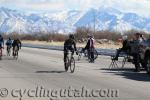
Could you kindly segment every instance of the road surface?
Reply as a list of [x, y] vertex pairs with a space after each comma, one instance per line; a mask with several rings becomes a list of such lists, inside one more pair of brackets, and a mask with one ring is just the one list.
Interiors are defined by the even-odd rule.
[[[111, 62], [110, 57], [106, 56], [99, 56], [95, 63], [90, 63], [84, 58], [80, 61], [76, 61], [76, 66], [75, 73], [65, 72], [63, 64], [63, 52], [59, 51], [30, 48], [22, 48], [19, 54], [19, 59], [15, 60], [11, 57], [7, 57], [4, 51], [4, 56], [2, 61], [0, 61], [0, 100], [150, 100], [150, 76], [144, 72], [137, 73], [133, 72], [134, 66], [129, 63], [125, 65], [125, 69], [120, 70], [116, 69], [109, 70], [108, 68]], [[119, 61], [118, 63], [120, 67], [121, 66]], [[74, 59], [77, 59], [76, 55]]]

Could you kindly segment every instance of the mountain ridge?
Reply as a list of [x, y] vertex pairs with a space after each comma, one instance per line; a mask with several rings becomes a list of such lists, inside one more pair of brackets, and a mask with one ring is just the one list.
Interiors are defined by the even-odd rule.
[[117, 31], [121, 32], [126, 31], [132, 29], [147, 31], [150, 31], [150, 18], [143, 17], [138, 15], [138, 14], [130, 12], [124, 13], [116, 9], [112, 8], [102, 8], [96, 9], [92, 8], [86, 11], [87, 12], [76, 10], [71, 10], [54, 13], [45, 13], [41, 14], [33, 13], [28, 14], [26, 13], [22, 13], [16, 10], [12, 10], [7, 8], [1, 7], [0, 10], [0, 32], [7, 33], [16, 32], [20, 33], [31, 34], [37, 32], [37, 33], [41, 32], [45, 33], [49, 32], [66, 33], [72, 32], [78, 27], [95, 27], [96, 30], [104, 30]]

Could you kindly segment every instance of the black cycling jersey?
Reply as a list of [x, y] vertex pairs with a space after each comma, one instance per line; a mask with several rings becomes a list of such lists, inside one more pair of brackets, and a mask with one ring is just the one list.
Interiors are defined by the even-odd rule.
[[72, 39], [67, 39], [64, 44], [64, 51], [73, 50], [73, 51], [77, 51], [76, 46], [76, 42]]
[[12, 44], [13, 48], [14, 47], [16, 46], [21, 47], [21, 41], [17, 39], [18, 40], [14, 40]]

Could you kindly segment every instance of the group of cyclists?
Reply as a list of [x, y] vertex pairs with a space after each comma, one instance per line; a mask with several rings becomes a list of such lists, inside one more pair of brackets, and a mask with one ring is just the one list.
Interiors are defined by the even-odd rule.
[[[140, 51], [138, 47], [140, 44], [144, 39], [140, 33], [136, 33], [135, 36], [135, 37], [134, 41], [130, 41], [130, 42], [129, 44], [128, 37], [126, 36], [123, 37], [124, 42], [123, 40], [123, 47], [117, 50], [116, 56], [112, 59], [117, 60], [118, 60], [118, 59], [120, 52], [129, 52], [129, 50], [131, 55], [131, 51], [133, 51], [132, 53], [133, 59], [134, 57], [135, 71], [139, 71], [140, 69], [140, 60], [139, 53]], [[72, 34], [70, 34], [68, 39], [64, 42], [64, 64], [66, 72], [68, 69], [67, 62], [67, 58], [70, 50], [72, 56], [73, 56], [75, 52], [78, 56], [79, 52], [77, 49], [76, 45], [75, 36]], [[82, 49], [81, 52], [85, 52], [86, 49], [87, 51], [89, 61], [89, 63], [94, 63], [95, 58], [94, 58], [95, 42], [93, 35], [88, 35], [87, 43], [85, 47], [85, 48]], [[20, 50], [22, 45], [20, 40], [17, 38], [13, 40], [10, 38], [9, 37], [5, 44], [7, 48], [7, 53], [9, 57], [10, 55], [11, 47], [12, 49], [12, 56], [16, 55], [15, 54], [15, 50], [19, 51]], [[1, 60], [2, 53], [2, 49], [4, 49], [4, 40], [1, 34], [0, 37], [0, 58]], [[131, 42], [134, 42], [135, 47], [134, 50], [131, 50], [131, 45], [130, 47]]]
[[8, 56], [10, 56], [11, 49], [12, 47], [12, 56], [16, 55], [15, 54], [15, 49], [17, 49], [19, 51], [20, 50], [22, 45], [20, 40], [17, 38], [13, 40], [10, 38], [9, 37], [7, 41], [6, 39], [6, 43], [4, 43], [4, 39], [1, 34], [0, 37], [0, 53], [2, 57], [2, 49], [4, 49], [4, 44], [6, 45], [6, 51]]

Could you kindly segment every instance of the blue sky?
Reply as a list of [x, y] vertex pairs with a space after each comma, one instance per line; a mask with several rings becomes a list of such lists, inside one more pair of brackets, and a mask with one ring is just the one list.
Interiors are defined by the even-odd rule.
[[2, 6], [14, 9], [18, 9], [22, 11], [26, 11], [45, 12], [53, 12], [57, 11], [75, 9], [82, 10], [86, 10], [90, 8], [100, 8], [102, 6], [111, 7], [116, 8], [123, 11], [131, 12], [135, 12], [144, 16], [150, 16], [150, 11], [149, 13], [150, 7], [150, 0], [0, 0], [0, 6]]

